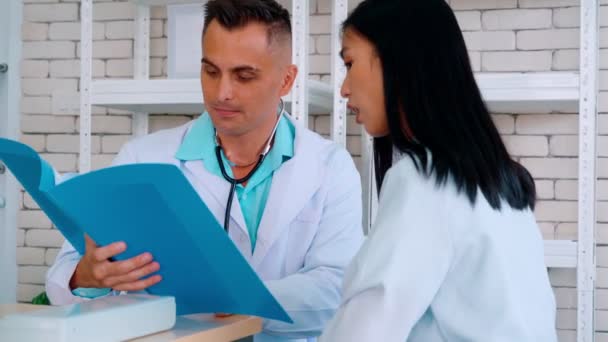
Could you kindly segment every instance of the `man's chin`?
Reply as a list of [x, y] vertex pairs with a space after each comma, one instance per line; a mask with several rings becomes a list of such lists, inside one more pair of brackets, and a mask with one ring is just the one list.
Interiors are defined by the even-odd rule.
[[229, 119], [221, 119], [219, 120], [213, 120], [214, 126], [218, 134], [225, 136], [239, 136], [243, 134], [247, 129], [243, 127], [242, 123]]
[[211, 118], [213, 122], [216, 126], [223, 125], [233, 126], [237, 121], [241, 121], [243, 116], [242, 112], [232, 112], [212, 110], [207, 111]]
[[219, 119], [233, 119], [242, 115], [243, 114], [239, 111], [227, 110], [222, 110], [214, 109], [213, 111], [215, 116]]

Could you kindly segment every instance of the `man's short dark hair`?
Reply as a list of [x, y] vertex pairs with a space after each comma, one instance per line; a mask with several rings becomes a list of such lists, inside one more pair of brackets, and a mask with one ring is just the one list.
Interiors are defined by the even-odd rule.
[[252, 22], [258, 22], [268, 26], [268, 39], [269, 43], [286, 40], [291, 42], [291, 24], [289, 12], [275, 0], [209, 0], [205, 6], [205, 19], [203, 31], [204, 35], [210, 23], [215, 19], [223, 27], [229, 29], [241, 28]]

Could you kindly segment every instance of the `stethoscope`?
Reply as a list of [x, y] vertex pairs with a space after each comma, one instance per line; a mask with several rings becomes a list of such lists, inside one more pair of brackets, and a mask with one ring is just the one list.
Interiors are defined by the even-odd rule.
[[257, 162], [251, 171], [244, 177], [237, 179], [230, 177], [226, 171], [221, 154], [222, 149], [216, 130], [215, 134], [216, 148], [216, 157], [222, 174], [226, 181], [227, 181], [231, 184], [226, 207], [224, 225], [225, 232], [229, 232], [229, 225], [231, 208], [237, 184], [238, 185], [247, 182], [255, 173], [260, 167], [271, 148], [273, 139], [279, 124], [281, 117], [284, 113], [285, 105], [282, 99], [280, 101], [280, 111], [275, 125], [267, 141], [265, 146], [260, 155]]

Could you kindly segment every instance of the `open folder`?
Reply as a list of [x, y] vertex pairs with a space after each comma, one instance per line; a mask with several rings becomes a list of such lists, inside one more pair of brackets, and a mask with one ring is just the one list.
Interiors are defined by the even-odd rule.
[[292, 322], [289, 316], [264, 285], [219, 224], [188, 181], [177, 167], [167, 164], [134, 164], [107, 168], [78, 176], [56, 186], [54, 171], [33, 149], [19, 142], [0, 138], [0, 158], [6, 165], [65, 237], [81, 255], [85, 252], [84, 233], [88, 234], [99, 246], [118, 241], [126, 241], [127, 250], [115, 258], [122, 261], [144, 252], [150, 252], [161, 267], [159, 273], [164, 278], [161, 282], [149, 288], [148, 293], [175, 296], [178, 314], [225, 312], [252, 315], [288, 322]]

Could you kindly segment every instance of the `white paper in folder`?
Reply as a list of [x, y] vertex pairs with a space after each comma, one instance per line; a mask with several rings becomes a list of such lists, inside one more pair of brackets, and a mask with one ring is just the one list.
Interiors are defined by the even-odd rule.
[[170, 329], [174, 326], [176, 318], [176, 309], [174, 297], [162, 297], [139, 294], [131, 294], [119, 296], [110, 296], [77, 304], [45, 308], [40, 310], [6, 316], [0, 320], [0, 341], [27, 341], [36, 342], [59, 341], [63, 342], [82, 341], [121, 341], [151, 334]]

